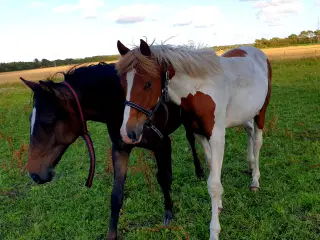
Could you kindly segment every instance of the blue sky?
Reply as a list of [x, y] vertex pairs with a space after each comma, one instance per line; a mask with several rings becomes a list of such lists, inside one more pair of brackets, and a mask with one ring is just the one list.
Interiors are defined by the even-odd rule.
[[0, 62], [19, 61], [31, 61], [36, 58], [40, 59], [45, 58], [50, 60], [57, 59], [86, 57], [97, 55], [117, 54], [116, 42], [118, 39], [130, 48], [135, 44], [139, 44], [139, 39], [145, 35], [150, 43], [155, 37], [157, 44], [173, 36], [176, 36], [167, 42], [173, 44], [186, 44], [190, 41], [207, 46], [246, 43], [252, 42], [258, 38], [284, 37], [292, 33], [298, 33], [303, 30], [315, 30], [317, 26], [317, 20], [320, 13], [320, 0], [197, 0], [193, 1], [189, 0], [178, 1], [168, 0], [113, 1], [105, 0], [57, 0], [53, 1], [37, 0], [0, 0]]

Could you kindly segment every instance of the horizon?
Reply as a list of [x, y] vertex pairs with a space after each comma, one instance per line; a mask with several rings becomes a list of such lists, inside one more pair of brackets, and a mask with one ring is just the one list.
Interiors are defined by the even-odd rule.
[[[16, 1], [0, 0], [1, 7], [0, 14], [1, 37], [0, 42], [0, 62], [29, 62], [35, 59], [45, 59], [52, 60], [71, 58], [75, 59], [96, 56], [119, 55], [116, 44], [117, 39], [130, 48], [139, 43], [139, 39], [147, 37], [149, 44], [155, 39], [157, 44], [170, 38], [167, 43], [174, 44], [187, 44], [191, 42], [211, 47], [217, 46], [254, 43], [255, 39], [278, 37], [282, 38], [292, 34], [298, 34], [304, 30], [316, 30], [318, 26], [318, 21], [320, 6], [320, 0], [226, 0], [222, 2], [205, 0], [195, 2], [188, 0], [171, 3], [167, 0], [161, 1], [133, 1], [111, 2], [103, 0], [59, 0], [54, 2], [25, 0], [20, 2]], [[174, 13], [171, 9], [177, 9]]]

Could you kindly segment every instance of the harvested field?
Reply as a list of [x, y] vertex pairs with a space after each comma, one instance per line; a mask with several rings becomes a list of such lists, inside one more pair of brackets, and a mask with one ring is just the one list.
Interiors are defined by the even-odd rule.
[[[302, 58], [319, 57], [320, 55], [320, 44], [318, 45], [294, 46], [286, 47], [272, 48], [262, 49], [262, 51], [266, 53], [270, 59], [287, 59]], [[217, 51], [217, 55], [221, 55], [226, 51]]]

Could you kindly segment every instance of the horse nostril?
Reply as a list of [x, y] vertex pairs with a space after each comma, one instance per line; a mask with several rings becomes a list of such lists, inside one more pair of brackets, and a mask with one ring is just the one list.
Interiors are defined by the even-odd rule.
[[128, 137], [134, 142], [137, 141], [136, 133], [133, 131], [132, 131], [128, 133]]
[[30, 176], [33, 180], [34, 182], [39, 183], [41, 182], [41, 179], [39, 175], [32, 173], [34, 174], [30, 174]]

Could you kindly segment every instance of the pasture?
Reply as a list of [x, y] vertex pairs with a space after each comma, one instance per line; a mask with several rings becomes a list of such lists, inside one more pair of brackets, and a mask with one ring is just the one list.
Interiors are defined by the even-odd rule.
[[[220, 239], [306, 239], [311, 240], [319, 239], [320, 231], [320, 58], [309, 59], [272, 59], [273, 75], [271, 98], [267, 113], [267, 126], [264, 132], [264, 141], [260, 154], [260, 190], [256, 193], [248, 191], [252, 179], [242, 171], [247, 169], [246, 154], [247, 139], [245, 131], [241, 128], [227, 129], [225, 156], [222, 170], [223, 198], [224, 209], [220, 216], [221, 230]], [[113, 180], [110, 150], [110, 144], [105, 126], [99, 123], [89, 122], [88, 127], [94, 143], [97, 157], [97, 166], [92, 188], [88, 189], [84, 186], [89, 166], [89, 159], [84, 142], [80, 138], [67, 150], [56, 170], [56, 177], [50, 184], [36, 185], [26, 175], [24, 168], [27, 156], [29, 137], [29, 116], [32, 105], [31, 92], [24, 85], [17, 83], [0, 85], [0, 239], [106, 239], [110, 213], [110, 198]], [[195, 175], [191, 152], [182, 126], [172, 135], [173, 179], [172, 191], [175, 218], [170, 227], [166, 228], [162, 227], [163, 213], [163, 197], [156, 179], [156, 165], [149, 151], [135, 148], [130, 157], [128, 177], [126, 183], [124, 204], [120, 214], [119, 233], [123, 239], [208, 239], [211, 210], [206, 180], [198, 180]], [[198, 153], [208, 175], [208, 169], [203, 157], [203, 151], [197, 143]]]

